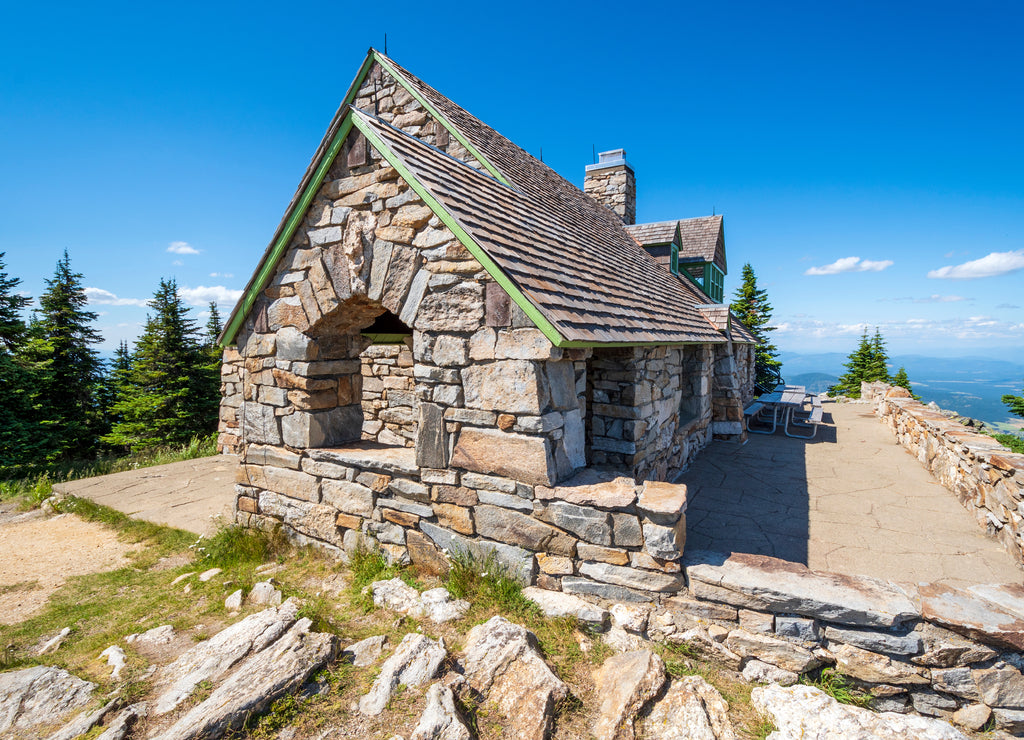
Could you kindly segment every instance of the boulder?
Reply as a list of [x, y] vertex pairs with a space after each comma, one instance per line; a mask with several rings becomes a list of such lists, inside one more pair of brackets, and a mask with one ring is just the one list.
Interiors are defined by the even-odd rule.
[[173, 710], [189, 697], [197, 684], [203, 681], [215, 681], [246, 656], [261, 651], [281, 637], [295, 621], [299, 607], [297, 600], [289, 599], [279, 607], [271, 608], [251, 615], [228, 627], [213, 637], [198, 644], [178, 657], [175, 661], [158, 670], [154, 678], [154, 692], [153, 713], [159, 716]]
[[105, 705], [93, 711], [82, 712], [61, 728], [49, 736], [46, 740], [73, 740], [88, 732], [102, 721], [104, 717], [118, 708], [122, 701], [117, 697]]
[[467, 637], [463, 664], [468, 685], [485, 697], [487, 702], [494, 705], [507, 722], [506, 729], [510, 736], [527, 740], [543, 740], [549, 733], [555, 706], [569, 694], [568, 686], [555, 676], [547, 666], [536, 646], [536, 637], [523, 627], [514, 624], [500, 616], [495, 616], [486, 622], [473, 628]]
[[751, 657], [744, 663], [742, 673], [744, 680], [753, 683], [773, 683], [785, 686], [795, 684], [799, 678], [798, 674]]
[[418, 618], [427, 618], [436, 623], [441, 623], [460, 618], [465, 615], [470, 606], [469, 602], [453, 598], [445, 588], [440, 587], [420, 593], [397, 577], [390, 580], [374, 582], [371, 586], [375, 605]]
[[883, 740], [967, 740], [966, 736], [942, 720], [890, 712], [876, 713], [866, 709], [838, 703], [824, 692], [812, 686], [800, 685], [785, 687], [771, 685], [752, 689], [751, 700], [754, 708], [771, 719], [777, 730], [769, 736], [772, 740]]
[[600, 668], [594, 671], [595, 694], [599, 704], [596, 720], [593, 726], [593, 735], [599, 740], [632, 740], [636, 737], [634, 729], [634, 720], [645, 704], [657, 695], [665, 682], [665, 669], [663, 661], [650, 650], [637, 650], [609, 657]]
[[178, 719], [171, 727], [156, 736], [153, 740], [195, 740], [199, 738], [220, 737], [229, 730], [240, 728], [251, 716], [264, 712], [278, 697], [294, 691], [303, 685], [333, 657], [335, 650], [335, 636], [328, 634], [310, 632], [311, 620], [304, 618], [294, 623], [280, 639], [250, 655], [204, 700]]
[[700, 676], [685, 676], [673, 682], [663, 698], [657, 701], [650, 713], [641, 723], [642, 735], [646, 740], [736, 740], [736, 735], [728, 716], [728, 705], [719, 692]]
[[953, 713], [952, 719], [954, 723], [974, 732], [980, 731], [988, 722], [992, 715], [991, 709], [987, 706], [983, 704], [973, 704], [965, 706]]
[[568, 616], [593, 625], [602, 626], [608, 618], [608, 611], [581, 598], [570, 594], [542, 589], [531, 586], [523, 589], [523, 595], [538, 606], [547, 617], [555, 618]]
[[96, 687], [93, 683], [82, 680], [62, 669], [48, 666], [34, 666], [26, 669], [0, 674], [0, 733], [12, 732], [21, 733], [41, 724], [59, 721], [89, 702]]
[[463, 722], [455, 705], [452, 689], [435, 682], [428, 690], [426, 696], [426, 705], [417, 725], [410, 736], [409, 740], [471, 740], [471, 734]]
[[120, 711], [107, 724], [103, 732], [95, 740], [126, 740], [137, 721], [148, 715], [147, 703], [141, 702], [129, 706]]
[[791, 613], [846, 625], [880, 627], [891, 627], [918, 617], [919, 612], [905, 592], [896, 585], [878, 579], [812, 571], [803, 565], [767, 556], [736, 553], [723, 560], [723, 556], [712, 553], [694, 553], [688, 557], [700, 563], [686, 568], [690, 588], [695, 596], [753, 610], [776, 613]]
[[447, 654], [442, 641], [434, 641], [422, 634], [412, 633], [406, 635], [394, 653], [385, 661], [377, 678], [366, 695], [359, 700], [358, 707], [362, 714], [372, 716], [378, 715], [383, 711], [399, 684], [415, 687], [433, 678]]
[[650, 609], [647, 605], [633, 604], [620, 604], [613, 604], [610, 610], [613, 625], [628, 631], [641, 634], [646, 631], [650, 615]]
[[276, 606], [282, 604], [282, 593], [269, 581], [255, 583], [246, 599], [246, 603], [257, 606]]
[[610, 629], [601, 636], [603, 642], [617, 652], [624, 653], [645, 649], [649, 646], [649, 642], [639, 635], [628, 631], [619, 626], [613, 625]]
[[366, 667], [376, 662], [382, 653], [387, 643], [387, 637], [383, 635], [369, 637], [352, 644], [341, 651], [341, 659], [350, 661], [355, 667]]
[[116, 681], [120, 679], [121, 673], [126, 664], [126, 655], [123, 649], [115, 644], [103, 650], [100, 654], [100, 658], [105, 658], [108, 665], [111, 669], [110, 679]]
[[669, 642], [688, 646], [698, 657], [722, 664], [729, 669], [739, 671], [744, 659], [725, 646], [716, 641], [702, 628], [698, 626], [681, 633], [670, 635], [666, 638]]

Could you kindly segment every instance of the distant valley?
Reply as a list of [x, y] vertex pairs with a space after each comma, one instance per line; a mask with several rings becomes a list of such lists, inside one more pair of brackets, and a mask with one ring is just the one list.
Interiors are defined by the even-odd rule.
[[[981, 420], [1003, 431], [1011, 431], [1012, 426], [1019, 430], [1024, 420], [1011, 416], [1000, 399], [1003, 394], [1020, 394], [1024, 385], [1024, 365], [1005, 361], [973, 356], [958, 358], [937, 358], [918, 355], [904, 355], [891, 357], [890, 373], [905, 367], [916, 393], [926, 403], [934, 401], [941, 407]], [[804, 355], [781, 353], [783, 375], [787, 383], [802, 385], [815, 392], [823, 392], [838, 380], [848, 356], [838, 353]]]

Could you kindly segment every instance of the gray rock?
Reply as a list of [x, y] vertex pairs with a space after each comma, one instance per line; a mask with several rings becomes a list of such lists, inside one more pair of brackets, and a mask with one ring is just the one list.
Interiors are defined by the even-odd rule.
[[736, 740], [736, 735], [728, 716], [728, 705], [719, 692], [700, 676], [685, 676], [673, 682], [663, 698], [657, 701], [650, 713], [641, 723], [642, 735], [646, 740]]
[[471, 734], [463, 722], [455, 705], [453, 691], [439, 683], [432, 684], [426, 694], [426, 705], [417, 725], [410, 736], [410, 740], [471, 740]]
[[713, 662], [720, 663], [732, 670], [739, 671], [743, 662], [743, 658], [735, 653], [726, 646], [715, 641], [703, 628], [698, 626], [680, 633], [667, 636], [667, 642], [688, 646], [697, 656]]
[[645, 594], [626, 588], [605, 583], [596, 582], [588, 579], [572, 577], [566, 577], [561, 580], [562, 592], [597, 597], [614, 601], [646, 602], [650, 600], [650, 594]]
[[282, 604], [282, 595], [280, 591], [276, 589], [270, 581], [263, 581], [255, 584], [247, 597], [246, 602], [251, 605], [262, 606], [276, 606]]
[[335, 648], [335, 636], [327, 634], [309, 632], [311, 621], [304, 618], [294, 623], [280, 639], [249, 655], [212, 693], [208, 698], [194, 707], [153, 740], [194, 740], [207, 737], [219, 737], [228, 730], [240, 727], [248, 718], [265, 710], [278, 698], [299, 688], [334, 656]]
[[613, 625], [634, 633], [641, 634], [646, 631], [650, 615], [650, 608], [646, 605], [616, 603], [612, 606], [610, 610]]
[[665, 599], [664, 607], [674, 614], [697, 618], [730, 621], [736, 622], [738, 618], [738, 612], [736, 608], [721, 604], [694, 599], [685, 594], [682, 594]]
[[242, 605], [243, 595], [242, 589], [238, 589], [230, 594], [225, 600], [224, 605], [226, 610], [236, 612], [240, 610]]
[[467, 637], [463, 663], [466, 679], [471, 688], [483, 695], [488, 703], [494, 705], [506, 722], [506, 731], [512, 737], [534, 740], [544, 740], [549, 732], [556, 704], [568, 695], [568, 687], [551, 672], [537, 649], [535, 636], [523, 627], [514, 624], [500, 616], [495, 616], [483, 624], [472, 628]]
[[650, 650], [636, 650], [609, 657], [594, 673], [595, 694], [599, 703], [592, 734], [599, 740], [631, 740], [634, 736], [634, 720], [645, 704], [658, 694], [666, 681], [664, 662]]
[[927, 671], [910, 664], [897, 661], [887, 656], [844, 644], [830, 647], [830, 652], [835, 659], [838, 669], [847, 675], [865, 682], [902, 685], [915, 684], [928, 684]]
[[708, 553], [695, 553], [687, 557], [710, 561], [686, 568], [690, 588], [695, 596], [760, 611], [791, 613], [837, 623], [858, 626], [891, 627], [919, 616], [918, 610], [903, 590], [888, 582], [866, 577], [857, 577], [811, 571], [803, 565], [761, 555], [733, 554], [722, 562], [722, 557]]
[[189, 697], [197, 684], [203, 681], [215, 681], [248, 655], [260, 652], [279, 639], [295, 621], [299, 607], [297, 601], [291, 598], [279, 607], [268, 609], [249, 616], [230, 626], [211, 638], [198, 644], [178, 657], [175, 661], [159, 669], [154, 678], [154, 694], [153, 713], [158, 716], [173, 710]]
[[1017, 709], [993, 708], [992, 713], [995, 719], [995, 724], [997, 729], [1003, 730], [1014, 733], [1018, 733], [1024, 729], [1024, 711]]
[[684, 586], [682, 574], [661, 573], [602, 563], [588, 562], [580, 565], [580, 573], [595, 580], [637, 590], [660, 592], [676, 592]]
[[71, 632], [70, 628], [65, 627], [55, 636], [49, 640], [41, 647], [37, 653], [40, 656], [52, 653], [59, 649]]
[[480, 503], [504, 508], [513, 509], [530, 514], [533, 510], [533, 506], [532, 502], [513, 494], [502, 493], [482, 489], [477, 492]]
[[685, 545], [686, 531], [686, 524], [684, 517], [675, 526], [665, 526], [648, 521], [643, 523], [644, 550], [653, 557], [663, 560], [675, 560], [681, 557]]
[[1016, 708], [1024, 708], [1024, 676], [1015, 668], [1008, 667], [1000, 669], [979, 669], [972, 672], [973, 677], [983, 702], [991, 707]]
[[100, 653], [100, 658], [106, 658], [108, 665], [111, 669], [110, 679], [114, 681], [119, 680], [126, 663], [126, 656], [124, 650], [118, 646], [114, 645], [107, 648]]
[[876, 652], [900, 655], [917, 655], [923, 649], [923, 642], [920, 634], [916, 632], [911, 632], [904, 634], [894, 634], [887, 632], [865, 629], [838, 628], [829, 626], [825, 630], [825, 637], [831, 642], [846, 643], [867, 650]]
[[731, 631], [725, 641], [725, 647], [742, 657], [754, 658], [791, 672], [799, 674], [819, 665], [819, 661], [809, 650], [790, 642], [762, 634], [737, 629]]
[[580, 621], [595, 625], [602, 626], [608, 619], [608, 611], [572, 594], [546, 590], [531, 586], [523, 589], [523, 595], [538, 606], [545, 615], [552, 618], [570, 616]]
[[580, 506], [562, 501], [552, 501], [542, 505], [538, 505], [535, 510], [535, 516], [540, 519], [572, 533], [590, 543], [608, 546], [612, 545], [612, 535], [611, 520], [608, 513], [593, 508]]
[[981, 730], [988, 722], [992, 715], [992, 710], [984, 704], [972, 704], [961, 708], [954, 713], [952, 719], [954, 723], [974, 732]]
[[359, 710], [363, 715], [376, 716], [382, 712], [399, 684], [415, 687], [433, 678], [447, 654], [442, 641], [436, 642], [421, 634], [411, 633], [406, 635], [394, 653], [385, 661], [378, 676], [368, 693], [359, 700]]
[[420, 593], [396, 576], [390, 580], [373, 582], [370, 587], [375, 606], [404, 614], [412, 613], [416, 617], [422, 616], [422, 610], [420, 602]]
[[926, 716], [949, 716], [959, 705], [954, 699], [931, 690], [924, 689], [911, 692], [911, 699], [915, 711]]
[[744, 680], [753, 683], [773, 683], [785, 686], [795, 684], [799, 678], [799, 674], [762, 661], [755, 658], [750, 658], [744, 662], [742, 673]]
[[877, 712], [891, 712], [901, 714], [909, 713], [912, 709], [911, 701], [907, 693], [890, 696], [878, 697], [873, 698], [870, 705], [873, 710]]
[[468, 612], [471, 604], [467, 601], [453, 598], [449, 592], [443, 586], [423, 592], [420, 596], [420, 606], [424, 616], [431, 621], [438, 624], [461, 618]]
[[40, 724], [60, 721], [75, 710], [89, 702], [96, 687], [93, 683], [82, 680], [62, 669], [48, 666], [36, 666], [0, 674], [0, 734], [12, 731], [20, 734]]
[[821, 631], [816, 620], [807, 618], [784, 616], [775, 616], [775, 633], [781, 636], [797, 639], [806, 642], [821, 642]]
[[876, 713], [866, 709], [838, 703], [824, 692], [812, 686], [800, 685], [785, 687], [771, 685], [752, 689], [751, 700], [754, 708], [771, 719], [777, 730], [771, 737], [780, 739], [797, 738], [804, 740], [905, 740], [910, 737], [916, 740], [968, 740], [965, 736], [946, 722], [936, 719], [892, 713]]
[[[928, 621], [982, 642], [1017, 651], [1024, 650], [1024, 618], [1020, 614], [977, 594], [937, 584], [922, 584], [919, 589], [922, 615]], [[986, 592], [995, 597], [997, 592]]]
[[387, 637], [383, 635], [370, 637], [352, 644], [342, 650], [341, 655], [342, 659], [350, 660], [357, 667], [365, 667], [371, 665], [377, 661], [387, 643]]
[[162, 625], [137, 635], [134, 640], [127, 640], [125, 641], [138, 647], [155, 647], [169, 643], [174, 639], [176, 634], [172, 625]]
[[[574, 539], [558, 529], [529, 516], [509, 509], [488, 505], [477, 505], [472, 512], [477, 532], [484, 537], [533, 550], [568, 556], [572, 555], [575, 543]], [[481, 499], [487, 492], [480, 492]]]
[[966, 667], [959, 667], [950, 669], [932, 669], [930, 675], [933, 688], [939, 691], [973, 701], [977, 701], [981, 697], [970, 669]]
[[482, 540], [474, 540], [421, 520], [419, 527], [435, 544], [450, 555], [458, 553], [468, 554], [483, 563], [489, 556], [494, 558], [500, 566], [506, 569], [510, 577], [524, 584], [531, 584], [535, 568], [534, 554], [528, 550], [510, 545]]
[[138, 720], [144, 718], [149, 713], [146, 703], [137, 703], [127, 707], [117, 714], [107, 725], [103, 732], [95, 740], [126, 740], [133, 727]]
[[116, 698], [98, 710], [83, 712], [47, 738], [47, 740], [73, 740], [86, 733], [101, 722], [106, 715], [115, 710], [121, 703], [120, 698]]
[[218, 568], [212, 568], [205, 571], [199, 575], [199, 582], [207, 582], [222, 572], [222, 569]]

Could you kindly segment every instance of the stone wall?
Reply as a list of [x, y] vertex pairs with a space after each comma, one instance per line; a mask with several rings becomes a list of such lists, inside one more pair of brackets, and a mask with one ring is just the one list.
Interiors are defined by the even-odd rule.
[[1018, 562], [1024, 562], [1024, 455], [1014, 454], [991, 437], [973, 432], [913, 399], [905, 390], [880, 383], [862, 385], [862, 397], [876, 404], [877, 414], [895, 434], [899, 443], [905, 447], [949, 490], [954, 493], [988, 533], [997, 538]]
[[415, 389], [412, 348], [404, 344], [376, 344], [368, 347], [361, 355], [362, 395], [361, 393], [363, 416], [362, 439], [374, 441], [387, 445], [414, 446], [417, 434], [419, 409]]
[[604, 152], [600, 154], [602, 162], [607, 159], [622, 163], [606, 166], [601, 163], [587, 167], [584, 182], [584, 192], [589, 196], [609, 209], [622, 219], [626, 225], [636, 224], [636, 189], [635, 176], [631, 167], [625, 163], [625, 152], [621, 150], [610, 152]]
[[714, 438], [731, 441], [742, 441], [746, 439], [746, 430], [743, 420], [744, 398], [746, 394], [746, 387], [741, 379], [740, 365], [737, 361], [735, 347], [744, 345], [729, 343], [714, 345], [714, 365], [712, 387], [712, 431]]
[[988, 723], [1017, 734], [1024, 730], [1024, 654], [1024, 590], [1018, 585], [976, 585], [963, 590], [936, 584], [896, 584], [871, 578], [812, 571], [799, 564], [757, 555], [687, 552], [687, 592], [663, 600], [651, 616], [648, 629], [652, 639], [687, 645], [698, 655], [723, 663], [752, 681], [794, 683], [799, 675], [830, 666], [873, 694], [871, 706], [879, 711], [910, 712], [950, 719], [959, 709], [958, 724], [979, 716], [975, 730]]
[[223, 454], [238, 454], [241, 450], [241, 421], [242, 391], [242, 377], [244, 370], [244, 363], [241, 355], [235, 347], [228, 347], [223, 351], [221, 371], [221, 400], [219, 412], [217, 451]]
[[753, 401], [756, 378], [755, 351], [755, 346], [751, 344], [734, 344], [733, 347], [736, 366], [737, 381], [741, 392], [740, 396], [744, 409]]

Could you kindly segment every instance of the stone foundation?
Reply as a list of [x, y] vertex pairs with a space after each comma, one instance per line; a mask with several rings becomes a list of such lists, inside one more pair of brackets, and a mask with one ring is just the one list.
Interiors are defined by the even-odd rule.
[[879, 383], [862, 385], [862, 398], [875, 403], [878, 416], [894, 433], [899, 443], [909, 450], [935, 477], [938, 481], [955, 495], [992, 537], [998, 538], [1008, 552], [1020, 563], [1024, 563], [1024, 455], [1012, 453], [991, 437], [973, 432], [909, 397], [906, 390]]

